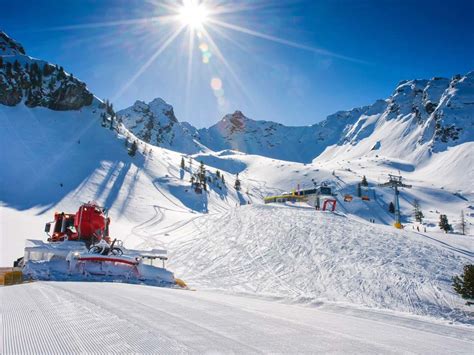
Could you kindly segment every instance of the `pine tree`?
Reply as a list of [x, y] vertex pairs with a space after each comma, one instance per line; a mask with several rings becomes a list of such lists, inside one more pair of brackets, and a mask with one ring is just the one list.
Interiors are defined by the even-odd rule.
[[445, 214], [441, 214], [440, 217], [439, 225], [440, 229], [445, 231], [447, 234], [447, 232], [452, 230], [452, 226], [450, 225], [447, 217]]
[[223, 174], [221, 174], [221, 180], [223, 185], [225, 186], [225, 179]]
[[132, 144], [129, 149], [128, 154], [133, 157], [134, 156], [135, 156], [138, 146], [137, 147], [137, 142], [135, 141], [133, 141]]
[[54, 67], [46, 63], [43, 67], [43, 75], [46, 77], [50, 76], [54, 71]]
[[102, 121], [101, 125], [102, 127], [106, 127], [106, 116], [104, 112], [103, 111], [100, 115], [101, 119], [102, 117]]
[[12, 69], [12, 64], [9, 62], [7, 62], [6, 65], [6, 70], [7, 78], [11, 78], [13, 76]]
[[185, 168], [185, 161], [183, 156], [181, 159], [180, 168], [184, 170]]
[[18, 60], [15, 60], [13, 65], [13, 69], [17, 72], [21, 71], [20, 70], [20, 64]]
[[395, 207], [393, 202], [390, 202], [389, 207], [389, 209], [388, 209], [390, 213], [393, 213], [391, 214], [395, 213]]
[[366, 187], [368, 186], [368, 182], [365, 175], [364, 175], [361, 182], [361, 185]]
[[241, 187], [241, 183], [239, 178], [239, 174], [237, 172], [236, 176], [235, 185], [234, 183], [234, 188], [238, 191], [240, 191]]
[[112, 130], [114, 126], [114, 121], [115, 117], [113, 114], [110, 118], [110, 124], [109, 129]]
[[419, 203], [417, 199], [415, 199], [413, 203], [414, 210], [413, 211], [414, 217], [417, 222], [422, 223], [424, 216], [421, 210]]
[[[460, 276], [455, 276], [453, 279], [453, 288], [462, 298], [467, 299], [474, 300], [474, 265], [470, 265], [465, 265], [463, 269], [463, 274]], [[472, 304], [469, 301], [468, 304]]]
[[461, 212], [459, 225], [459, 228], [461, 232], [462, 235], [464, 235], [468, 232], [467, 223], [467, 222], [464, 215], [464, 211], [462, 209]]
[[198, 180], [200, 184], [204, 190], [207, 190], [206, 177], [206, 172], [205, 167], [203, 162], [201, 160], [198, 174]]
[[218, 170], [217, 169], [215, 174], [218, 179], [220, 179], [220, 178], [221, 174], [220, 176], [220, 171]]

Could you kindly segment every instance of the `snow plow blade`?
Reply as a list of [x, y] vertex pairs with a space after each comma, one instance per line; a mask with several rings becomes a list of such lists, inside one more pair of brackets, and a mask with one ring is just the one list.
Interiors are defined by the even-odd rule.
[[[23, 261], [23, 274], [28, 279], [36, 280], [71, 281], [119, 282], [137, 284], [144, 284], [153, 286], [174, 287], [180, 286], [171, 272], [164, 267], [164, 262], [167, 258], [164, 250], [153, 250], [149, 251], [127, 250], [121, 246], [119, 254], [110, 254], [104, 255], [100, 253], [92, 252], [86, 248], [84, 243], [78, 242], [45, 243], [38, 240], [28, 240]], [[163, 261], [163, 267], [152, 265], [156, 259]]]

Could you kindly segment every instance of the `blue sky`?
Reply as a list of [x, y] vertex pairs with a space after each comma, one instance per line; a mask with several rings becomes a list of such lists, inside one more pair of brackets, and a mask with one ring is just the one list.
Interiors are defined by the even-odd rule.
[[[206, 22], [204, 27], [210, 37], [194, 35], [193, 61], [189, 71], [189, 28], [185, 28], [154, 61], [149, 59], [181, 24], [177, 21], [135, 22], [140, 19], [169, 15], [170, 11], [160, 5], [164, 1], [112, 0], [10, 1], [0, 0], [0, 28], [24, 45], [29, 55], [57, 63], [84, 81], [97, 96], [111, 99], [117, 109], [128, 107], [137, 99], [148, 101], [159, 96], [173, 105], [178, 118], [200, 127], [212, 125], [224, 114], [239, 109], [253, 119], [277, 121], [289, 125], [308, 125], [319, 121], [336, 111], [369, 104], [379, 98], [387, 98], [400, 80], [438, 76], [449, 76], [474, 70], [474, 1], [347, 0], [307, 1], [238, 1], [209, 0], [205, 3], [210, 12], [218, 6], [227, 12], [209, 16], [221, 24]], [[203, 53], [211, 53], [207, 63], [203, 63]], [[246, 29], [247, 34], [235, 30], [235, 26]], [[139, 76], [137, 72], [148, 62]]]

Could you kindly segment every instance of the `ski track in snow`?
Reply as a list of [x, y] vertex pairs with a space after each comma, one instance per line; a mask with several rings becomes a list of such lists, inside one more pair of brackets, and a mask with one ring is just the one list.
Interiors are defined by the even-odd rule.
[[340, 302], [369, 307], [399, 311], [473, 324], [469, 311], [462, 300], [452, 291], [451, 278], [459, 266], [473, 259], [470, 251], [433, 241], [417, 233], [398, 232], [388, 228], [366, 223], [340, 215], [315, 211], [308, 208], [276, 206], [245, 206], [234, 209], [222, 215], [206, 216], [194, 221], [192, 231], [183, 230], [175, 232], [182, 238], [176, 238], [171, 244], [170, 267], [189, 283], [198, 287], [281, 297], [298, 302]]

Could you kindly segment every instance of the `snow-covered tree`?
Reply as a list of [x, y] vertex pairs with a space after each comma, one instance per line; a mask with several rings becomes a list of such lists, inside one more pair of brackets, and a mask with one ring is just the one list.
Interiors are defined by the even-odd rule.
[[460, 231], [462, 235], [466, 235], [464, 234], [468, 233], [468, 229], [467, 222], [465, 218], [464, 212], [465, 211], [461, 210], [460, 221], [458, 225]]
[[234, 188], [238, 191], [240, 191], [241, 187], [241, 182], [239, 178], [239, 174], [237, 172], [236, 176], [235, 185], [234, 183]]
[[137, 148], [137, 142], [135, 141], [133, 141], [131, 146], [130, 147], [128, 151], [128, 154], [133, 157], [134, 156], [135, 156], [138, 146]]
[[452, 226], [450, 225], [447, 217], [445, 214], [441, 214], [440, 217], [439, 225], [440, 229], [445, 231], [447, 234], [447, 232], [452, 230]]
[[421, 210], [421, 208], [417, 199], [415, 199], [413, 203], [413, 208], [414, 206], [413, 213], [414, 217], [417, 222], [422, 223], [424, 216]]
[[206, 170], [203, 162], [201, 160], [198, 174], [198, 176], [199, 182], [204, 190], [207, 190], [206, 175]]

